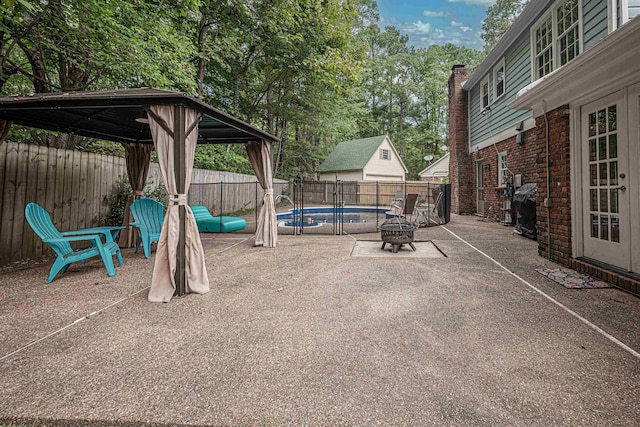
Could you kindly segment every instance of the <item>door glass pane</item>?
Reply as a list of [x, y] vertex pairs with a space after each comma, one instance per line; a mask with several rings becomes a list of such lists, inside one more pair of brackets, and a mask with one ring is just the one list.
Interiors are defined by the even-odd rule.
[[607, 159], [607, 138], [605, 137], [601, 137], [598, 139], [599, 153], [599, 159], [602, 160]]
[[608, 212], [608, 191], [605, 189], [600, 189], [600, 212]]
[[617, 107], [618, 106], [615, 105], [608, 107], [608, 128], [609, 132], [612, 132], [617, 130]]
[[598, 231], [598, 215], [591, 214], [593, 215], [589, 216], [591, 217], [591, 237], [595, 238], [599, 238]]
[[616, 158], [618, 157], [617, 148], [617, 134], [611, 134], [609, 137], [609, 158]]
[[608, 178], [607, 163], [605, 162], [601, 162], [603, 163], [599, 163], [599, 185], [602, 186], [606, 186], [608, 182]]
[[597, 159], [597, 147], [596, 140], [595, 138], [589, 140], [589, 160], [592, 161], [596, 161]]
[[607, 215], [602, 215], [600, 218], [600, 239], [603, 240], [609, 240], [609, 216]]
[[619, 189], [611, 189], [610, 192], [610, 212], [613, 213], [619, 213], [618, 191], [618, 190]]
[[590, 114], [589, 115], [589, 137], [593, 137], [597, 134], [596, 129], [596, 113], [592, 113]]
[[597, 164], [593, 164], [591, 165], [590, 166], [590, 186], [597, 186], [598, 184], [597, 171], [598, 171], [597, 166]]
[[593, 211], [598, 211], [598, 194], [597, 190], [591, 188], [590, 193], [590, 210]]
[[611, 241], [614, 242], [618, 243], [620, 242], [619, 229], [619, 217], [615, 216], [611, 216]]
[[617, 105], [611, 105], [588, 115], [588, 153], [589, 159], [587, 163], [589, 174], [589, 180], [588, 193], [584, 193], [588, 199], [590, 213], [588, 217], [590, 221], [589, 227], [591, 237], [605, 241], [620, 242], [620, 208], [619, 191], [616, 187], [620, 184], [619, 174], [618, 145], [618, 137], [617, 132], [618, 128]]
[[609, 177], [610, 175], [609, 185], [613, 186], [618, 185], [618, 162], [616, 161], [611, 161], [613, 162], [609, 162], [609, 168], [610, 172]]
[[598, 111], [598, 134], [601, 134], [606, 133], [606, 110], [602, 110]]

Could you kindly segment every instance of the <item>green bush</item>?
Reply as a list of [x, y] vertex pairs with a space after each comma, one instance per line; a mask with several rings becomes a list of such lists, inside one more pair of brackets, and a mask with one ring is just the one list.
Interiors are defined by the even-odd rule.
[[133, 194], [130, 185], [126, 176], [120, 176], [116, 183], [116, 191], [107, 196], [108, 210], [107, 212], [100, 215], [100, 222], [106, 226], [117, 226], [122, 225], [125, 210], [127, 202]]
[[[107, 197], [108, 209], [106, 213], [100, 214], [100, 221], [102, 225], [109, 226], [120, 226], [123, 222], [125, 209], [127, 203], [133, 195], [127, 176], [122, 175], [117, 179], [115, 191]], [[151, 190], [153, 186], [153, 181], [148, 181], [145, 187], [145, 197], [151, 198], [157, 200], [166, 207], [168, 193], [162, 184]]]

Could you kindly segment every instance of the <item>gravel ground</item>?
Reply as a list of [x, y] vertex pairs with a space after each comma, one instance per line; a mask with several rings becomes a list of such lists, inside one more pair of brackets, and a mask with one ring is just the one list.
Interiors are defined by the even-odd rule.
[[249, 235], [203, 235], [212, 292], [172, 300], [168, 305], [146, 302], [153, 262], [130, 250], [124, 251], [125, 266], [116, 268], [117, 276], [109, 279], [100, 263], [74, 266], [48, 286], [43, 284], [50, 266], [44, 265], [0, 273], [0, 419], [28, 424], [71, 425], [334, 425], [461, 426], [638, 425], [640, 389], [640, 334], [637, 321], [640, 310], [640, 299], [616, 289], [567, 290], [534, 271], [537, 266], [554, 265], [537, 256], [537, 244], [513, 233], [511, 228], [455, 215], [448, 226], [417, 230], [416, 239], [424, 243], [430, 241], [447, 256], [438, 257], [352, 256], [356, 241], [379, 241], [379, 234], [348, 236], [281, 236], [277, 249], [254, 248]]

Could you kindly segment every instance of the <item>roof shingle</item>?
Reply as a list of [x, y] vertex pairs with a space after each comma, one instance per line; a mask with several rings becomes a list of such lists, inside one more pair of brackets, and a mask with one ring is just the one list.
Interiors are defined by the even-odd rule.
[[319, 172], [347, 171], [348, 170], [362, 170], [388, 135], [378, 136], [348, 141], [344, 141], [339, 143], [319, 167]]

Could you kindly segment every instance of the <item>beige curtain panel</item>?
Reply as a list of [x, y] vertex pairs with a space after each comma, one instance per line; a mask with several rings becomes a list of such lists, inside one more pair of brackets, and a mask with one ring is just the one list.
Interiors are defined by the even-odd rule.
[[264, 141], [259, 142], [250, 142], [245, 145], [250, 162], [256, 174], [257, 179], [264, 190], [263, 205], [259, 213], [254, 245], [275, 248], [278, 240], [276, 214], [273, 192], [272, 151], [271, 143]]
[[[186, 178], [184, 195], [178, 195], [177, 188], [175, 170], [173, 126], [174, 122], [174, 106], [149, 106], [149, 122], [165, 187], [170, 195], [177, 195], [178, 205], [169, 204], [162, 228], [160, 239], [157, 246], [152, 282], [148, 298], [152, 302], [169, 302], [173, 296], [176, 288], [175, 280], [177, 248], [179, 241], [179, 205], [185, 205], [186, 249], [185, 247], [186, 262], [187, 292], [203, 294], [210, 290], [205, 263], [204, 251], [202, 245], [196, 222], [192, 212], [186, 202], [186, 196], [190, 185], [197, 139], [197, 126], [186, 136], [185, 145], [185, 162]], [[200, 118], [200, 114], [194, 110], [186, 109], [185, 131], [190, 128]]]
[[153, 148], [154, 145], [134, 143], [129, 144], [124, 144], [127, 174], [133, 193], [131, 197], [128, 201], [124, 213], [123, 226], [127, 228], [122, 230], [118, 241], [120, 247], [125, 248], [133, 247], [139, 237], [139, 231], [135, 228], [130, 227], [129, 224], [134, 221], [130, 211], [130, 204], [144, 196], [143, 190], [148, 176]]

